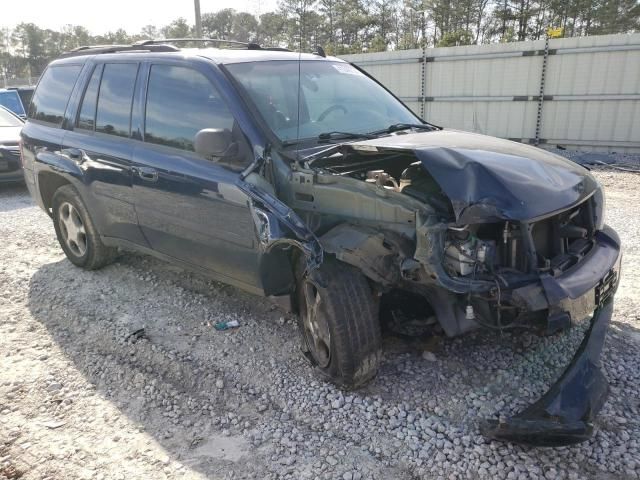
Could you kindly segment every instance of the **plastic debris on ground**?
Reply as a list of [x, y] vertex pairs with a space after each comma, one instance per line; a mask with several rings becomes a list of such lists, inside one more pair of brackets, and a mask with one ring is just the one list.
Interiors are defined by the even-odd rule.
[[218, 323], [214, 324], [214, 328], [219, 331], [222, 331], [230, 329], [239, 327], [240, 323], [236, 320], [232, 320], [230, 321], [216, 322]]

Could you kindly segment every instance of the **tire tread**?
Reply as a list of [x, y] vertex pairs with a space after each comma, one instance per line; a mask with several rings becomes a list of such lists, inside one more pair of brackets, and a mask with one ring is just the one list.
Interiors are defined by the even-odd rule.
[[321, 369], [322, 373], [334, 383], [345, 389], [351, 389], [361, 387], [375, 377], [381, 357], [381, 334], [376, 300], [365, 276], [354, 267], [326, 257], [319, 270], [311, 273], [317, 278], [316, 283], [320, 286], [322, 298], [328, 315], [331, 334], [331, 362], [326, 369]]

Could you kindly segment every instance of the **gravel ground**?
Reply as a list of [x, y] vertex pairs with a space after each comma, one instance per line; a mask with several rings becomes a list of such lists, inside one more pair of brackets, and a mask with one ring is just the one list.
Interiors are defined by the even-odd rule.
[[[623, 276], [612, 324], [603, 354], [603, 370], [611, 385], [611, 396], [597, 420], [594, 439], [581, 445], [554, 449], [531, 448], [485, 440], [478, 432], [478, 417], [512, 414], [542, 394], [570, 360], [586, 325], [546, 339], [527, 334], [475, 333], [460, 339], [439, 339], [422, 345], [386, 338], [380, 376], [362, 391], [344, 393], [318, 379], [299, 354], [295, 319], [265, 300], [146, 257], [128, 254], [100, 272], [85, 272], [69, 264], [58, 245], [50, 219], [33, 204], [24, 188], [0, 188], [0, 479], [165, 479], [182, 478], [331, 479], [506, 478], [510, 479], [561, 478], [640, 479], [640, 297], [640, 241], [637, 230], [640, 176], [602, 168], [595, 173], [608, 190], [608, 222], [620, 232], [624, 242]], [[237, 318], [242, 327], [222, 333], [212, 328], [212, 323]], [[130, 335], [144, 326], [144, 338]]]

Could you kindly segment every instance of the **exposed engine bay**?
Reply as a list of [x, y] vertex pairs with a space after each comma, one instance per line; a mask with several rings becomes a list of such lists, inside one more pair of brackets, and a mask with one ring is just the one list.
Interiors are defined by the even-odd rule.
[[[340, 176], [353, 178], [361, 180], [385, 190], [404, 194], [437, 209], [444, 215], [452, 215], [451, 206], [449, 201], [434, 178], [426, 172], [419, 161], [412, 155], [403, 154], [379, 155], [366, 155], [358, 154], [339, 158], [334, 157], [314, 163], [314, 167], [323, 169]], [[337, 159], [339, 164], [333, 164]]]
[[[475, 225], [449, 226], [445, 243], [445, 263], [450, 274], [459, 276], [476, 275], [480, 278], [485, 274], [492, 275], [501, 272], [519, 273], [549, 271], [557, 273], [566, 270], [588, 252], [593, 242], [588, 240], [595, 233], [592, 204], [588, 200], [584, 204], [552, 217], [524, 226], [519, 222], [480, 223]], [[435, 180], [422, 167], [421, 162], [413, 162], [396, 177], [384, 170], [349, 171], [348, 175], [362, 179], [379, 187], [407, 195], [434, 207], [443, 216], [452, 215], [449, 201]], [[528, 254], [526, 246], [532, 241], [535, 248], [535, 258]]]
[[[436, 303], [448, 302], [452, 308], [436, 310], [436, 316], [448, 335], [457, 335], [475, 328], [546, 328], [551, 331], [561, 326], [541, 327], [550, 312], [541, 289], [537, 295], [518, 290], [537, 281], [541, 275], [558, 276], [576, 265], [589, 254], [595, 243], [597, 215], [596, 196], [590, 195], [568, 208], [532, 219], [501, 211], [497, 207], [507, 201], [489, 196], [479, 186], [469, 195], [469, 185], [435, 178], [430, 169], [429, 158], [420, 159], [414, 152], [376, 150], [345, 150], [310, 161], [307, 165], [314, 173], [309, 175], [303, 170], [293, 172], [293, 202], [324, 241], [323, 246], [329, 252], [336, 251], [342, 260], [357, 266], [384, 289], [401, 288], [420, 292]], [[521, 216], [536, 211], [536, 205], [522, 201], [517, 212]], [[349, 245], [349, 228], [359, 230], [360, 244]], [[384, 219], [385, 224], [371, 231], [367, 227]], [[332, 216], [315, 214], [319, 210], [336, 214]], [[471, 176], [478, 182], [482, 182], [482, 175]], [[496, 182], [493, 174], [485, 180]], [[352, 223], [352, 227], [345, 227], [344, 221]]]
[[592, 238], [596, 230], [595, 223], [593, 197], [566, 211], [534, 221], [515, 221], [481, 222], [474, 224], [462, 224], [456, 222], [451, 201], [443, 191], [438, 183], [414, 156], [403, 154], [383, 155], [361, 155], [356, 159], [342, 156], [337, 164], [335, 156], [313, 165], [338, 176], [359, 179], [384, 191], [399, 193], [413, 198], [431, 207], [440, 220], [449, 224], [445, 241], [445, 262], [448, 273], [455, 276], [463, 276], [501, 273], [537, 273], [546, 271], [556, 274], [567, 269], [588, 253], [593, 243]]

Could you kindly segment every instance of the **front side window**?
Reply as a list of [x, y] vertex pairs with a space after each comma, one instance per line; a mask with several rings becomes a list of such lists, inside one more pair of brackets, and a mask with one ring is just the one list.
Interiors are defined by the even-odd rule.
[[35, 92], [30, 105], [29, 114], [29, 119], [52, 123], [59, 126], [62, 124], [67, 104], [72, 91], [81, 69], [80, 65], [63, 65], [49, 67], [45, 72], [42, 77]]
[[194, 150], [194, 138], [197, 132], [206, 128], [233, 129], [234, 119], [223, 100], [208, 79], [198, 71], [186, 67], [158, 64], [151, 67], [149, 79], [146, 106], [145, 131], [144, 141], [190, 151]]
[[127, 63], [120, 64], [105, 64], [98, 96], [96, 120], [96, 131], [113, 135], [128, 137], [130, 130], [130, 121], [133, 95], [139, 64]]
[[225, 67], [242, 86], [271, 129], [282, 141], [317, 137], [321, 132], [340, 131], [354, 133], [365, 133], [383, 129], [393, 124], [421, 122], [414, 114], [381, 86], [351, 65], [341, 62], [319, 61], [262, 61], [258, 62], [230, 64]]

